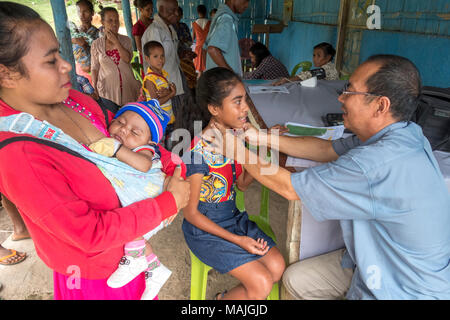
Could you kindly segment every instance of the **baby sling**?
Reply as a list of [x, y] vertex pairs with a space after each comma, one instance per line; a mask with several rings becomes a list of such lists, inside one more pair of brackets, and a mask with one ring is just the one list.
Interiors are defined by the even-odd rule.
[[[145, 199], [154, 197], [162, 193], [165, 175], [162, 171], [162, 166], [159, 156], [154, 157], [152, 168], [147, 172], [141, 172], [122, 162], [115, 158], [110, 158], [90, 151], [60, 129], [46, 121], [41, 121], [34, 118], [31, 114], [26, 113], [22, 113], [0, 118], [0, 131], [12, 132], [18, 134], [26, 134], [31, 135], [44, 142], [50, 142], [50, 145], [56, 144], [64, 147], [90, 161], [96, 165], [113, 186], [123, 207], [133, 203]], [[164, 226], [163, 221], [159, 226], [148, 233], [144, 236], [147, 240]], [[33, 138], [24, 136], [10, 139], [23, 140], [19, 138]]]

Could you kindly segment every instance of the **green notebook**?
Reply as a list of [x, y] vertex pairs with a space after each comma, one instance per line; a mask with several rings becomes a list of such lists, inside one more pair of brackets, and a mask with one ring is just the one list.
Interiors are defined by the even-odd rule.
[[301, 126], [289, 124], [287, 126], [290, 134], [301, 136], [319, 136], [323, 135], [327, 132], [327, 128], [314, 128]]

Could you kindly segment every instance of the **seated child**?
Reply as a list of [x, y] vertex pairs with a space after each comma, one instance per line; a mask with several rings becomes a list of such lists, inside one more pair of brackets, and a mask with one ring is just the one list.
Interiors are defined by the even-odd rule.
[[163, 45], [156, 41], [149, 41], [144, 46], [144, 58], [149, 66], [143, 81], [142, 90], [144, 93], [146, 100], [157, 99], [161, 105], [162, 108], [169, 114], [170, 118], [166, 132], [168, 136], [173, 129], [173, 124], [175, 121], [175, 117], [172, 108], [171, 98], [176, 95], [176, 85], [168, 80], [170, 76], [163, 68], [165, 61], [165, 54]]
[[[162, 167], [159, 158], [157, 145], [163, 136], [165, 127], [169, 119], [168, 114], [162, 110], [156, 100], [151, 100], [147, 102], [130, 103], [120, 108], [108, 129], [111, 138], [103, 138], [88, 147], [93, 151], [109, 157], [114, 157], [141, 172], [158, 169], [159, 173], [143, 190], [146, 194], [141, 199], [147, 197], [154, 197], [162, 192], [165, 175], [160, 169]], [[141, 299], [146, 300], [153, 299], [170, 276], [172, 272], [164, 266], [153, 252], [151, 246], [146, 241], [163, 227], [167, 225], [168, 221], [145, 235], [126, 244], [124, 250], [124, 255], [120, 261], [118, 268], [108, 279], [107, 284], [113, 288], [123, 287], [141, 273], [145, 271], [146, 283], [146, 288]], [[125, 206], [136, 201], [129, 195], [125, 198], [118, 193], [122, 205]], [[108, 172], [103, 171], [103, 172], [108, 179]]]
[[194, 255], [203, 262], [221, 273], [227, 273], [238, 279], [241, 283], [230, 290], [216, 295], [216, 299], [244, 299], [248, 300], [266, 299], [272, 289], [273, 284], [280, 279], [285, 267], [284, 260], [274, 241], [249, 219], [247, 212], [237, 210], [235, 202], [235, 186], [244, 192], [253, 179], [240, 163], [208, 150], [208, 143], [201, 137], [213, 123], [219, 123], [228, 129], [242, 129], [246, 123], [249, 109], [245, 88], [239, 76], [229, 69], [218, 67], [203, 72], [199, 79], [196, 94], [197, 105], [191, 105], [183, 120], [187, 119], [187, 123], [182, 126], [190, 129], [191, 135], [195, 132], [194, 120], [202, 120], [202, 134], [194, 138], [190, 152], [190, 163], [186, 164], [188, 179], [190, 183], [190, 200], [183, 212], [184, 218], [182, 227], [187, 245]]
[[332, 45], [328, 43], [324, 42], [315, 46], [313, 52], [313, 62], [315, 69], [300, 72], [300, 73], [289, 78], [283, 78], [278, 80], [273, 83], [273, 85], [280, 85], [288, 82], [297, 81], [301, 81], [306, 80], [315, 76], [315, 72], [319, 70], [321, 75], [324, 76], [324, 80], [339, 80], [339, 76], [334, 63], [332, 62], [336, 52]]

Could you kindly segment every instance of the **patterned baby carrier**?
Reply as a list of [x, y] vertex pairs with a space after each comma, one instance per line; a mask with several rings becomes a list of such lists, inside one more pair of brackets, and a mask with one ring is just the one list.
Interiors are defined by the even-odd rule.
[[[94, 163], [102, 172], [106, 178], [110, 181], [118, 196], [122, 206], [126, 206], [132, 203], [145, 199], [154, 197], [162, 193], [165, 175], [162, 171], [162, 164], [159, 156], [156, 151], [150, 171], [144, 172], [137, 170], [115, 158], [111, 158], [90, 151], [60, 129], [46, 121], [41, 121], [36, 119], [30, 114], [22, 112], [22, 113], [12, 115], [4, 117], [0, 117], [0, 131], [12, 132], [18, 134], [28, 134], [41, 139], [53, 142], [66, 147]], [[144, 236], [147, 239], [163, 227], [163, 222], [162, 224]]]

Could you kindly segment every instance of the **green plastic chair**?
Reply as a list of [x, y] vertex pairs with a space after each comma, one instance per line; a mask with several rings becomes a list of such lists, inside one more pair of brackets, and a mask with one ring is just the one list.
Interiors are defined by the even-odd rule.
[[291, 75], [292, 77], [296, 75], [299, 68], [302, 68], [302, 71], [308, 71], [312, 67], [312, 63], [309, 61], [303, 61], [294, 66], [294, 67], [291, 73]]
[[[191, 281], [190, 296], [191, 300], [205, 300], [207, 283], [207, 279], [208, 273], [212, 268], [202, 262], [190, 251], [191, 263]], [[269, 190], [264, 186], [262, 186], [261, 198], [260, 215], [249, 215], [249, 219], [257, 224], [259, 228], [263, 231], [275, 241], [276, 241], [274, 233], [269, 224], [269, 212], [268, 208], [269, 200]], [[236, 206], [242, 213], [245, 209], [244, 193], [237, 188], [235, 188], [236, 194]], [[279, 300], [279, 288], [278, 283], [275, 283], [272, 288], [267, 300]]]
[[190, 299], [193, 300], [205, 300], [206, 293], [207, 279], [208, 273], [212, 268], [202, 262], [189, 250], [191, 259], [191, 276]]

